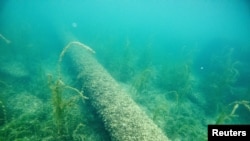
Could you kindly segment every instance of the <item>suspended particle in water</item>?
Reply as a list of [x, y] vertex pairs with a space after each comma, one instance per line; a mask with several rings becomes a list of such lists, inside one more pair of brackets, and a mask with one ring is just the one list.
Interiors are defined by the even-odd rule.
[[75, 22], [73, 22], [72, 25], [73, 28], [77, 28], [77, 23]]

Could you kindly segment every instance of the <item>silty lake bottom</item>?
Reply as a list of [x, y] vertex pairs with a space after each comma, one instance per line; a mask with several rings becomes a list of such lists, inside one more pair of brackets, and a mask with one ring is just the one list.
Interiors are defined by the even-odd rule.
[[[24, 2], [12, 0], [0, 1], [0, 140], [9, 141], [63, 141], [107, 141], [117, 139], [115, 132], [111, 127], [115, 126], [112, 121], [106, 121], [106, 117], [113, 116], [103, 114], [98, 105], [95, 90], [101, 94], [118, 87], [122, 89], [123, 93], [114, 95], [114, 100], [119, 96], [133, 100], [140, 110], [145, 113], [144, 117], [156, 125], [165, 136], [174, 141], [207, 140], [207, 124], [250, 124], [250, 38], [250, 6], [248, 1], [206, 0], [183, 0], [176, 2], [172, 0], [160, 1], [104, 0], [100, 2], [96, 0], [51, 1], [28, 0]], [[80, 54], [81, 59], [71, 59], [72, 51], [78, 48], [84, 48], [86, 54], [91, 54], [92, 58], [87, 58], [88, 55]], [[110, 76], [112, 82], [97, 82], [101, 86], [94, 89], [95, 83], [91, 77], [95, 78], [97, 73], [99, 77]], [[78, 60], [85, 63], [81, 74], [75, 65]], [[95, 68], [94, 64], [104, 69], [84, 72], [85, 68]], [[113, 114], [124, 113], [125, 106], [119, 112], [118, 105], [113, 104], [117, 112]], [[87, 62], [92, 59], [96, 62], [88, 66]], [[112, 97], [109, 97], [110, 105], [112, 105]], [[127, 124], [119, 123], [125, 128]], [[108, 99], [102, 98], [101, 102]]]

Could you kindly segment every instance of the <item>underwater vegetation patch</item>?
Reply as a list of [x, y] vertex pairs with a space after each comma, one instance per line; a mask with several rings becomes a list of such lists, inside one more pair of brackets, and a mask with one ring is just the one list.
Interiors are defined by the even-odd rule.
[[1, 100], [0, 102], [0, 126], [4, 125], [7, 119], [5, 118], [7, 118], [6, 115], [7, 117], [6, 112], [5, 106]]
[[[0, 101], [0, 140], [10, 141], [17, 140], [30, 140], [37, 141], [41, 140], [48, 141], [60, 141], [64, 140], [66, 141], [101, 140], [104, 138], [109, 138], [105, 135], [101, 136], [104, 132], [97, 134], [97, 130], [91, 128], [103, 128], [99, 121], [94, 122], [91, 125], [87, 123], [96, 119], [93, 112], [88, 113], [90, 107], [83, 103], [88, 98], [83, 95], [83, 92], [71, 86], [65, 84], [61, 78], [65, 75], [61, 71], [60, 64], [58, 64], [56, 74], [57, 72], [57, 79], [54, 79], [50, 73], [46, 79], [38, 75], [33, 75], [38, 82], [31, 86], [21, 87], [27, 90], [20, 89], [16, 90], [3, 81], [0, 81], [2, 93]], [[65, 52], [60, 55], [58, 63], [62, 63], [62, 59]], [[5, 104], [2, 102], [2, 98], [6, 102], [7, 108], [5, 108]], [[15, 75], [13, 78], [17, 78]], [[84, 112], [81, 110], [87, 110]]]
[[[241, 109], [239, 108], [244, 108], [245, 112], [249, 112], [250, 112], [250, 102], [245, 100], [241, 100], [243, 101], [236, 101], [232, 103], [229, 104], [226, 109], [219, 114], [216, 120], [215, 124], [223, 124], [227, 123], [226, 124], [235, 122], [239, 122], [236, 119], [240, 116], [245, 116], [243, 115], [245, 114], [241, 113], [236, 114], [237, 110]], [[250, 113], [249, 113], [246, 115], [250, 114]]]

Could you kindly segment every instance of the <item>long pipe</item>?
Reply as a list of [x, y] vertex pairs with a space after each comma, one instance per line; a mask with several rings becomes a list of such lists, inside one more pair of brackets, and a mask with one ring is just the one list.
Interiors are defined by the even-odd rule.
[[105, 125], [105, 127], [109, 132], [112, 140], [117, 141], [170, 141], [167, 137], [161, 130], [140, 108], [132, 99], [127, 93], [107, 71], [95, 58], [91, 52], [82, 47], [85, 46], [79, 42], [75, 42], [75, 44], [71, 43], [72, 47], [67, 52], [72, 64], [76, 70], [78, 74], [78, 78], [82, 80], [85, 92], [87, 92], [92, 104], [97, 111], [97, 112], [101, 117]]

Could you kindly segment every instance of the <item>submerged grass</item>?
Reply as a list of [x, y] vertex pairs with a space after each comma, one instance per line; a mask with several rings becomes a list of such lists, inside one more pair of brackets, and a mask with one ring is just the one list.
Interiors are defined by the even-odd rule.
[[242, 100], [243, 101], [238, 101], [232, 102], [232, 103], [228, 105], [226, 109], [220, 113], [219, 114], [216, 120], [215, 124], [227, 124], [232, 122], [232, 121], [240, 116], [241, 116], [243, 115], [239, 113], [238, 115], [236, 114], [237, 110], [241, 107], [243, 108], [250, 113], [250, 101]]
[[[43, 81], [43, 83], [47, 83], [51, 91], [51, 104], [45, 101], [45, 104], [39, 106], [41, 107], [45, 106], [47, 108], [42, 108], [33, 112], [26, 112], [17, 117], [14, 117], [6, 123], [6, 110], [1, 100], [0, 103], [0, 113], [1, 117], [0, 121], [1, 125], [0, 134], [0, 140], [10, 141], [15, 140], [32, 140], [37, 141], [42, 139], [45, 140], [55, 141], [72, 140], [81, 141], [86, 139], [85, 135], [79, 131], [81, 131], [86, 129], [82, 122], [83, 117], [80, 112], [78, 100], [82, 100], [89, 99], [83, 95], [83, 92], [73, 87], [66, 85], [62, 80], [62, 75], [60, 69], [60, 64], [65, 53], [70, 46], [74, 45], [78, 45], [90, 50], [89, 47], [79, 42], [70, 42], [65, 48], [60, 55], [58, 63], [59, 68], [58, 71], [58, 79], [53, 80], [52, 75], [48, 75], [47, 81]], [[36, 89], [42, 91], [38, 93], [35, 89], [42, 83], [39, 82], [36, 87], [33, 86], [34, 90], [36, 94], [45, 92], [48, 90]], [[0, 81], [0, 84], [5, 87], [7, 87], [7, 85], [4, 81]], [[13, 99], [19, 102], [24, 99]], [[71, 93], [75, 93], [77, 95], [68, 95]], [[14, 93], [18, 95], [18, 91]], [[10, 109], [14, 111], [17, 109]], [[35, 96], [31, 97], [35, 99]], [[40, 80], [39, 78], [36, 79]]]
[[[151, 68], [139, 69], [140, 71], [135, 71], [139, 68], [135, 64], [135, 56], [125, 54], [124, 60], [120, 61], [113, 66], [120, 66], [117, 73], [117, 78], [122, 78], [123, 82], [131, 82], [136, 98], [141, 99], [139, 105], [148, 110], [147, 112], [152, 119], [160, 126], [171, 139], [176, 140], [205, 140], [206, 136], [206, 125], [209, 124], [241, 123], [244, 116], [249, 119], [250, 108], [249, 95], [249, 87], [246, 92], [241, 94], [244, 100], [240, 99], [238, 93], [236, 94], [235, 89], [241, 89], [234, 85], [242, 73], [239, 67], [242, 63], [237, 60], [233, 59], [232, 50], [229, 50], [227, 54], [219, 56], [218, 54], [212, 57], [210, 66], [204, 66], [208, 68], [212, 67], [209, 72], [201, 76], [194, 76], [199, 78], [198, 87], [193, 87], [192, 77], [195, 75], [192, 69], [192, 60], [175, 63], [168, 62], [155, 72]], [[46, 105], [43, 110], [39, 110], [34, 113], [25, 113], [18, 117], [13, 117], [7, 120], [6, 112], [8, 113], [9, 108], [4, 108], [5, 102], [0, 98], [0, 140], [12, 141], [13, 140], [32, 140], [37, 141], [42, 139], [51, 141], [62, 140], [70, 140], [79, 141], [91, 139], [88, 136], [89, 131], [87, 126], [92, 126], [96, 122], [92, 116], [92, 124], [85, 121], [91, 121], [83, 118], [89, 118], [86, 111], [84, 112], [79, 110], [71, 112], [79, 106], [79, 100], [84, 100], [88, 98], [84, 96], [82, 91], [66, 84], [62, 79], [64, 75], [61, 71], [61, 67], [63, 58], [71, 47], [82, 47], [94, 54], [94, 50], [80, 42], [74, 41], [69, 43], [65, 46], [60, 54], [56, 70], [57, 76], [55, 79], [50, 74], [46, 81], [41, 82], [48, 84], [50, 91], [46, 91], [40, 88], [40, 83], [32, 89], [35, 95], [41, 97], [49, 92], [49, 99], [43, 99]], [[206, 103], [204, 107], [199, 107], [194, 101], [190, 101], [188, 95], [194, 95], [193, 91], [197, 91], [198, 96], [204, 98]], [[0, 83], [0, 89], [9, 89], [11, 88], [3, 79]], [[160, 92], [156, 94], [150, 94], [147, 87], [152, 87], [153, 90], [159, 90]], [[155, 81], [151, 84], [154, 73], [158, 76]], [[216, 110], [218, 109], [224, 106], [226, 110]], [[153, 98], [161, 96], [158, 101]], [[19, 94], [16, 90], [14, 94]], [[154, 68], [159, 67], [153, 65]], [[204, 72], [207, 70], [201, 70]], [[22, 89], [26, 89], [24, 86]], [[196, 100], [199, 101], [198, 97]]]

